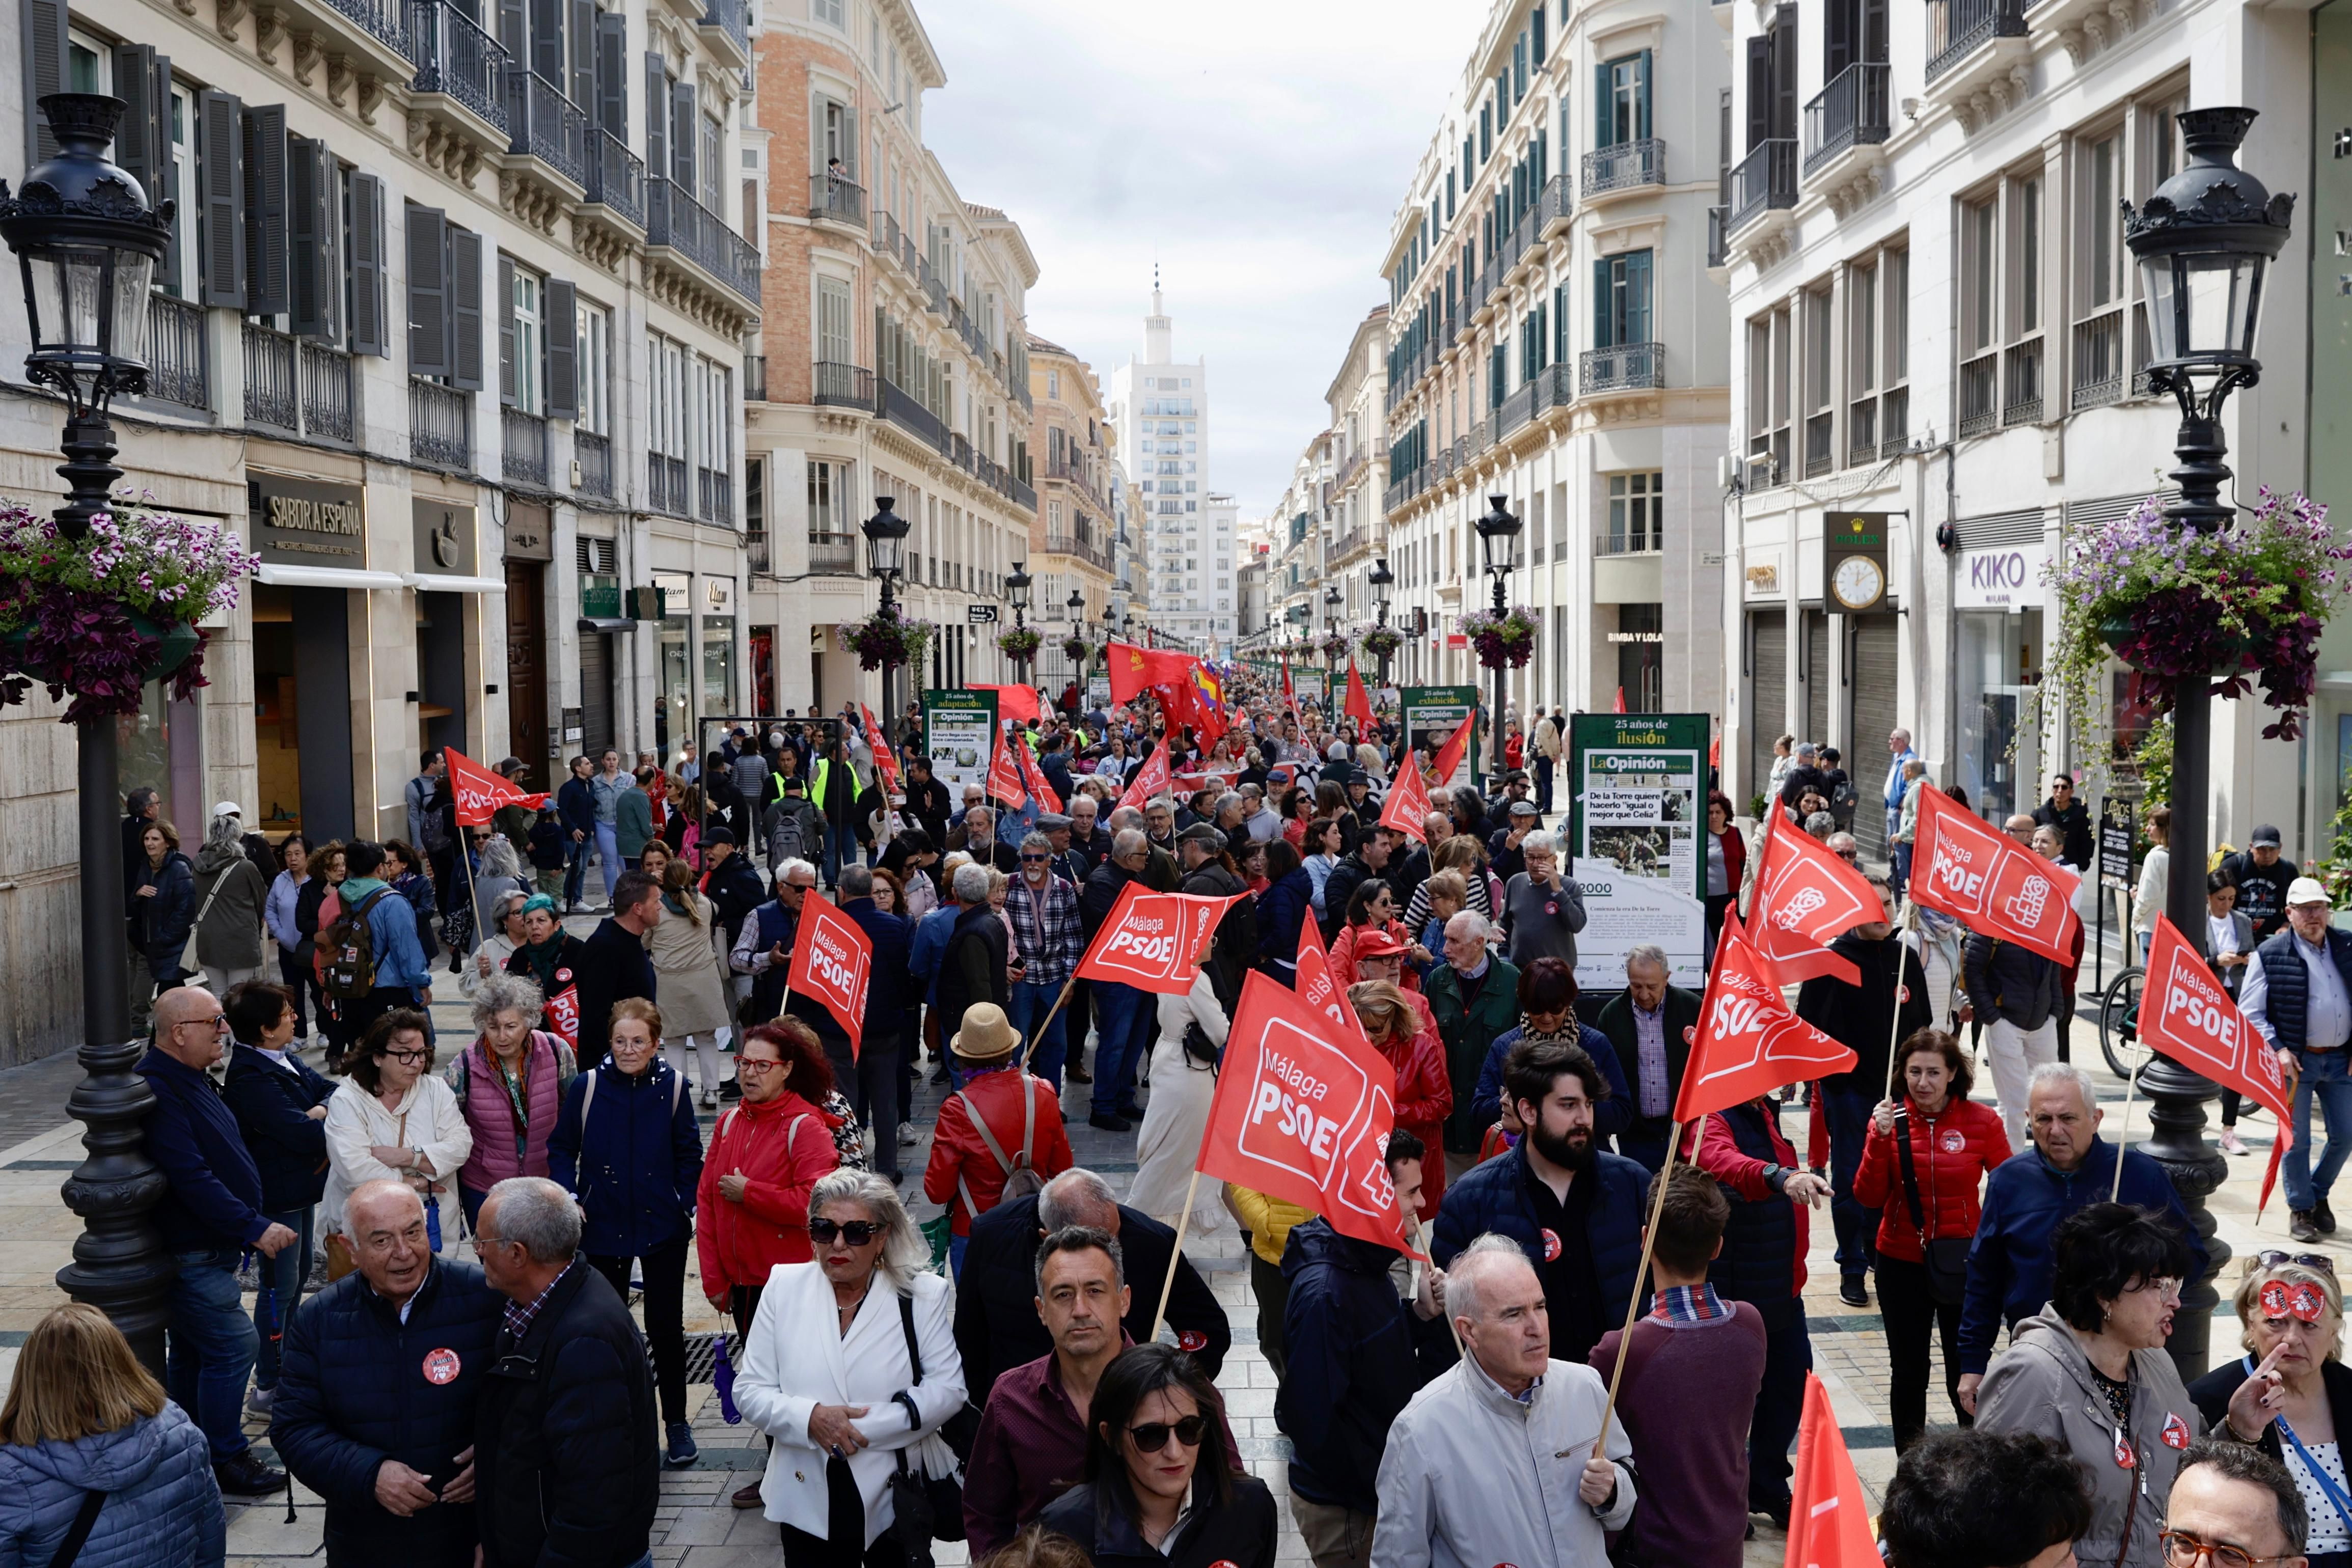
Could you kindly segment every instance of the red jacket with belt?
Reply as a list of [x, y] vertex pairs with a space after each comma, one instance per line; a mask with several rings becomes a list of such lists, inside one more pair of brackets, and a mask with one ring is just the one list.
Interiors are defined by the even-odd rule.
[[[1973, 1238], [1979, 1221], [1981, 1191], [1990, 1171], [2011, 1155], [2001, 1117], [1992, 1107], [1955, 1094], [1935, 1118], [1924, 1117], [1906, 1096], [1904, 1103], [1927, 1238]], [[1919, 1231], [1914, 1227], [1905, 1189], [1900, 1153], [1893, 1134], [1882, 1134], [1873, 1120], [1853, 1185], [1855, 1201], [1883, 1209], [1876, 1245], [1885, 1254], [1916, 1263], [1924, 1258]]]
[[1056, 1096], [1049, 1085], [1015, 1067], [986, 1071], [967, 1080], [961, 1092], [948, 1096], [938, 1113], [930, 1155], [924, 1177], [924, 1193], [932, 1201], [950, 1206], [952, 1235], [968, 1235], [972, 1218], [993, 1207], [1001, 1197], [1008, 1175], [971, 1119], [975, 1108], [1007, 1161], [1019, 1166], [1025, 1118], [1023, 1086], [1025, 1082], [1034, 1109], [1028, 1164], [1045, 1180], [1073, 1166], [1074, 1159]]
[[[698, 1187], [696, 1237], [701, 1284], [706, 1295], [716, 1296], [733, 1285], [764, 1287], [774, 1265], [812, 1261], [813, 1251], [807, 1228], [809, 1197], [814, 1183], [839, 1165], [834, 1136], [835, 1120], [788, 1089], [771, 1102], [742, 1101], [720, 1116], [713, 1132]], [[719, 1178], [739, 1172], [748, 1179], [741, 1202], [730, 1202], [720, 1196]]]
[[1454, 1097], [1443, 1043], [1427, 1001], [1418, 991], [1405, 993], [1420, 1020], [1414, 1039], [1399, 1046], [1381, 1048], [1396, 1074], [1394, 1125], [1417, 1136], [1431, 1153], [1423, 1162], [1423, 1185], [1419, 1214], [1423, 1219], [1433, 1219], [1444, 1192], [1445, 1175], [1442, 1139], [1444, 1123], [1454, 1108]]

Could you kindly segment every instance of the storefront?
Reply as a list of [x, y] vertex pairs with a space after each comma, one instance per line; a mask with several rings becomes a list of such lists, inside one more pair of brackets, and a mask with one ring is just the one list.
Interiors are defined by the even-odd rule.
[[[740, 711], [736, 706], [736, 581], [733, 578], [705, 576], [700, 580], [698, 599], [702, 715], [716, 716], [728, 716]], [[663, 755], [666, 760], [672, 753], [666, 746]]]
[[692, 738], [695, 677], [691, 573], [655, 571], [651, 581], [660, 599], [657, 665], [658, 680], [654, 726], [654, 745], [661, 756], [669, 757], [674, 742]]
[[1958, 552], [1955, 560], [1952, 697], [1958, 732], [1956, 778], [1979, 816], [1994, 822], [2038, 802], [2037, 779], [2043, 770], [2039, 732], [2026, 722], [2042, 660], [2043, 568], [2049, 558], [2042, 511], [2035, 509], [1963, 519], [1957, 525]]
[[634, 632], [635, 622], [624, 617], [623, 593], [614, 563], [612, 539], [583, 538], [580, 543], [583, 569], [579, 575], [579, 653], [581, 706], [565, 711], [563, 735], [554, 745], [560, 758], [583, 755], [593, 758], [615, 743], [615, 677], [623, 666], [624, 652], [619, 645], [625, 634]]
[[1617, 629], [1606, 634], [1616, 654], [1616, 683], [1628, 712], [1663, 712], [1664, 697], [1664, 619], [1662, 603], [1617, 603]]
[[466, 752], [484, 752], [491, 743], [481, 720], [480, 705], [494, 685], [478, 657], [483, 625], [480, 595], [504, 593], [505, 578], [480, 576], [477, 507], [445, 499], [419, 496], [411, 502], [415, 569], [404, 580], [415, 591], [418, 686], [416, 750], [456, 747]]
[[527, 783], [535, 789], [555, 787], [564, 775], [560, 744], [551, 726], [546, 577], [553, 557], [553, 528], [548, 507], [514, 499], [509, 503], [502, 543], [506, 624], [506, 690], [508, 701], [508, 753], [528, 764]]

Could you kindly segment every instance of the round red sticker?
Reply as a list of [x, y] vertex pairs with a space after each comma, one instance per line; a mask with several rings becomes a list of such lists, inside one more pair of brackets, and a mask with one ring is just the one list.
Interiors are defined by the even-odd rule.
[[1946, 1128], [1938, 1134], [1938, 1146], [1944, 1154], [1957, 1155], [1964, 1151], [1965, 1145], [1965, 1135], [1958, 1128]]
[[572, 972], [567, 967], [560, 967], [555, 973], [555, 979], [559, 985], [568, 985], [573, 978]]
[[427, 1352], [423, 1362], [423, 1374], [427, 1381], [436, 1385], [445, 1385], [455, 1380], [461, 1371], [461, 1361], [457, 1352], [447, 1348], [437, 1348]]
[[2129, 1469], [2136, 1469], [2137, 1464], [2136, 1449], [2124, 1433], [2118, 1429], [2116, 1440], [2115, 1458], [2119, 1468]]
[[1178, 1348], [1188, 1354], [1196, 1353], [1204, 1348], [1208, 1343], [1208, 1336], [1198, 1331], [1180, 1331], [1176, 1337]]
[[2176, 1414], [2168, 1414], [2160, 1437], [2166, 1446], [2178, 1449], [2185, 1449], [2190, 1442], [2190, 1434], [2181, 1417]]
[[1557, 916], [1559, 912], [1559, 904], [1556, 901], [1548, 901], [1546, 907], [1546, 913], [1549, 915]]
[[1687, 1024], [1683, 1031], [1683, 1038], [1686, 1045], [1696, 1043], [1696, 1026]]
[[1562, 1245], [1560, 1239], [1555, 1232], [1547, 1228], [1541, 1230], [1546, 1262], [1556, 1261], [1561, 1254]]

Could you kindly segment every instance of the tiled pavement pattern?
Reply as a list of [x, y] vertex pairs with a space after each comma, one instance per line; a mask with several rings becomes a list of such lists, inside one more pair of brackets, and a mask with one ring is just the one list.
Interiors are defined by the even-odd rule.
[[[25, 1332], [58, 1299], [52, 1275], [68, 1259], [79, 1223], [58, 1201], [58, 1185], [79, 1159], [79, 1125], [62, 1119], [63, 1097], [78, 1075], [64, 1058], [0, 1073], [0, 1379], [7, 1376]], [[756, 1432], [723, 1422], [709, 1384], [697, 1383], [688, 1392], [702, 1458], [691, 1470], [665, 1473], [654, 1550], [656, 1563], [690, 1568], [771, 1568], [782, 1560], [775, 1527], [753, 1511], [734, 1511], [727, 1496], [763, 1465], [766, 1450]], [[1884, 1389], [1887, 1362], [1875, 1309], [1848, 1309], [1837, 1298], [1831, 1229], [1825, 1207], [1814, 1215], [1807, 1298], [1815, 1360], [1873, 1501], [1895, 1467]], [[1230, 1312], [1235, 1343], [1220, 1381], [1249, 1464], [1278, 1494], [1286, 1492], [1285, 1443], [1273, 1422], [1274, 1379], [1256, 1346], [1255, 1317], [1245, 1258], [1231, 1223], [1222, 1218], [1218, 1231], [1189, 1240], [1187, 1249]], [[319, 1500], [298, 1486], [295, 1523], [286, 1524], [284, 1499], [230, 1510], [229, 1563], [238, 1565], [322, 1561]], [[2252, 1201], [2271, 1139], [2266, 1118], [2242, 1126], [2252, 1154], [2231, 1161], [2230, 1178], [2212, 1202], [2224, 1240], [2241, 1256], [2256, 1246]], [[1122, 1189], [1133, 1174], [1133, 1138], [1096, 1132], [1080, 1119], [1069, 1127], [1076, 1157]], [[918, 1097], [921, 1145], [903, 1152], [909, 1197], [919, 1220], [938, 1211], [919, 1199], [929, 1122], [942, 1091], [926, 1083]], [[2074, 1030], [2075, 1051], [2099, 1081], [2110, 1138], [2116, 1132], [2124, 1090], [2097, 1060], [2095, 1025], [2087, 1019]], [[444, 1038], [461, 1040], [470, 1032], [452, 981], [433, 1011]], [[1759, 1568], [1782, 1561], [1781, 1537], [1760, 1519], [1747, 1558]], [[688, 1289], [688, 1332], [708, 1333], [721, 1326], [696, 1290]], [[1307, 1560], [1286, 1509], [1281, 1554], [1286, 1563]], [[2284, 1213], [2274, 1204], [2259, 1244], [2283, 1244]], [[2236, 1344], [2234, 1326], [2224, 1319], [2214, 1326], [2217, 1354]], [[2145, 1102], [2132, 1106], [2129, 1131], [2135, 1140], [2147, 1136]], [[1930, 1416], [1945, 1416], [1938, 1366], [1931, 1389]], [[1807, 1117], [1792, 1107], [1783, 1124], [1801, 1142]], [[941, 1568], [964, 1562], [960, 1544], [939, 1547]], [[581, 917], [569, 924], [584, 936], [594, 921]], [[2352, 1266], [2352, 1235], [2339, 1252]], [[266, 1447], [263, 1422], [249, 1427]]]

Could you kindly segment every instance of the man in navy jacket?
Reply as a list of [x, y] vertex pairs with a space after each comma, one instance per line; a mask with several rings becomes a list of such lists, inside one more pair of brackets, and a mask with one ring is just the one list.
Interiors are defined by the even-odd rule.
[[146, 1152], [167, 1178], [166, 1191], [154, 1210], [153, 1222], [178, 1266], [169, 1301], [167, 1384], [173, 1400], [192, 1414], [209, 1439], [216, 1479], [225, 1492], [244, 1496], [264, 1495], [284, 1485], [284, 1474], [257, 1461], [241, 1428], [241, 1410], [257, 1352], [256, 1331], [243, 1306], [236, 1274], [241, 1252], [248, 1247], [271, 1258], [298, 1240], [293, 1230], [267, 1218], [261, 1176], [235, 1119], [206, 1071], [221, 1056], [228, 1025], [220, 1003], [200, 988], [180, 986], [161, 995], [154, 1005], [155, 1042], [137, 1066], [156, 1098], [145, 1127]]

